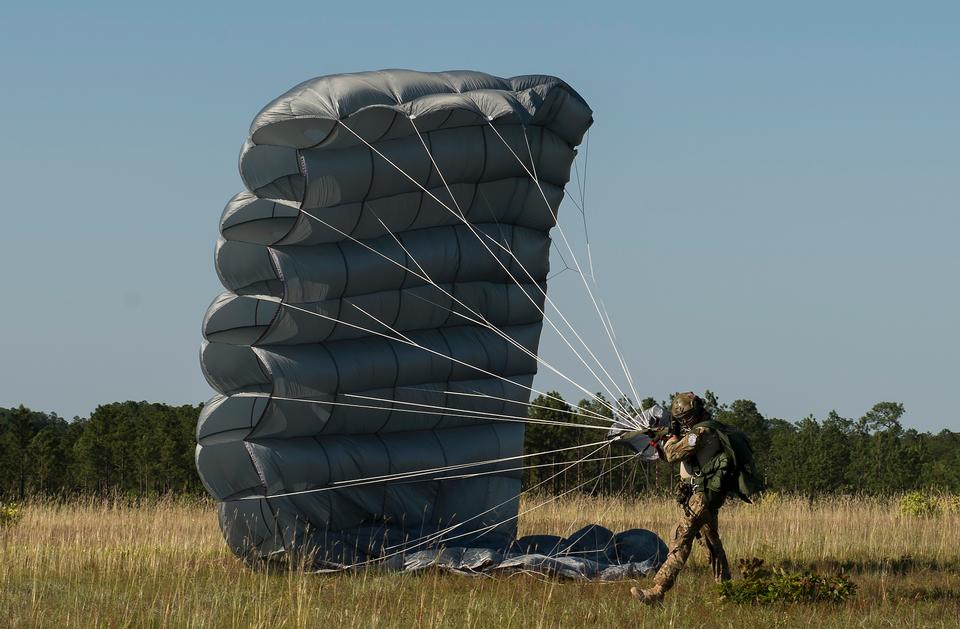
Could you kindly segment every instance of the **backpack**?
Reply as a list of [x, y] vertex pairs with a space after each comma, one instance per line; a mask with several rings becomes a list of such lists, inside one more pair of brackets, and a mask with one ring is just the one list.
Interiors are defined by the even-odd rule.
[[725, 495], [735, 495], [745, 502], [752, 503], [751, 498], [763, 491], [766, 487], [756, 467], [753, 450], [745, 434], [734, 427], [712, 419], [697, 423], [695, 427], [707, 427], [717, 434], [723, 450], [712, 458], [701, 470], [704, 494], [709, 504], [719, 504]]

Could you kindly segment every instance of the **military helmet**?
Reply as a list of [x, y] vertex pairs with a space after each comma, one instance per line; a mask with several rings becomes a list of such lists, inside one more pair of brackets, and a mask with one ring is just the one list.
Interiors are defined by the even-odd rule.
[[671, 409], [671, 417], [688, 425], [703, 416], [704, 411], [704, 403], [702, 399], [692, 392], [677, 393], [672, 400]]

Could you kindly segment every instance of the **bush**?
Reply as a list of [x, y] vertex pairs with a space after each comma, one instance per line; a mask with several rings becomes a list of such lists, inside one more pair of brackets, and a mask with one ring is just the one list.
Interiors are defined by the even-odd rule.
[[771, 570], [764, 567], [762, 559], [754, 558], [749, 560], [740, 560], [741, 579], [722, 582], [718, 586], [721, 599], [737, 603], [814, 602], [824, 601], [831, 602], [843, 602], [855, 594], [856, 585], [842, 575], [827, 577], [810, 572], [802, 573], [789, 573], [781, 568]]
[[899, 500], [898, 509], [901, 515], [912, 517], [930, 517], [938, 515], [941, 510], [941, 506], [937, 498], [928, 495], [920, 491], [913, 491], [906, 494]]
[[16, 524], [21, 520], [23, 515], [22, 509], [17, 503], [0, 503], [0, 529], [14, 526]]

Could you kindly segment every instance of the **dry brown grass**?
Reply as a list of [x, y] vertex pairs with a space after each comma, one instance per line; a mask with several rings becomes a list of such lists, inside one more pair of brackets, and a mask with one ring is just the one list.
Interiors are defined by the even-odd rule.
[[[323, 576], [288, 572], [277, 574], [250, 571], [228, 553], [220, 536], [211, 502], [163, 502], [135, 507], [99, 502], [28, 505], [21, 524], [0, 532], [0, 626], [361, 626], [657, 626], [960, 626], [960, 514], [953, 512], [926, 519], [901, 516], [894, 501], [856, 498], [809, 502], [793, 498], [772, 500], [758, 506], [730, 505], [721, 512], [721, 529], [731, 558], [760, 556], [773, 563], [782, 561], [824, 569], [847, 566], [860, 587], [855, 598], [845, 604], [738, 606], [718, 601], [700, 551], [695, 551], [691, 564], [662, 609], [641, 609], [626, 595], [630, 584], [575, 583], [525, 576], [469, 578], [429, 572], [413, 575], [368, 572]], [[640, 500], [578, 497], [556, 502], [528, 514], [521, 523], [521, 532], [566, 534], [585, 524], [598, 522], [616, 531], [642, 525], [668, 537], [678, 512], [670, 500], [655, 498]]]

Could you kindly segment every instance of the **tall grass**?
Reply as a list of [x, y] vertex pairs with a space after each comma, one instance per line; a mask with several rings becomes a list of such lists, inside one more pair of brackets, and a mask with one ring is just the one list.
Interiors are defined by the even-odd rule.
[[[786, 562], [823, 569], [848, 568], [860, 586], [856, 597], [844, 605], [742, 606], [719, 602], [699, 550], [662, 609], [641, 609], [626, 595], [630, 584], [572, 583], [528, 575], [497, 577], [461, 577], [430, 571], [414, 575], [371, 571], [323, 576], [293, 572], [254, 572], [232, 557], [221, 539], [212, 502], [171, 500], [133, 505], [114, 500], [26, 504], [20, 523], [0, 531], [0, 626], [361, 626], [604, 626], [682, 624], [692, 626], [838, 626], [896, 624], [915, 626], [960, 626], [960, 514], [945, 511], [931, 518], [902, 515], [895, 499], [841, 498], [811, 502], [794, 498], [778, 498], [754, 506], [730, 504], [721, 511], [721, 533], [731, 559], [759, 555], [769, 563]], [[566, 534], [595, 521], [616, 531], [641, 526], [668, 538], [679, 511], [671, 501], [654, 497], [636, 500], [579, 496], [553, 502], [524, 516], [519, 533]], [[543, 501], [533, 496], [527, 506]]]

